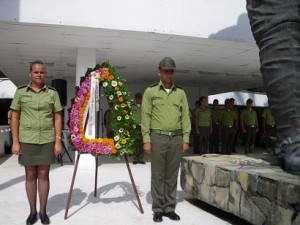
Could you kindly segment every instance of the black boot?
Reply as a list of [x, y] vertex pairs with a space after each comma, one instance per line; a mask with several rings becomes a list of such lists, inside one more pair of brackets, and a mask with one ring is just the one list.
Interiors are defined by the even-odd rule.
[[278, 138], [279, 144], [277, 153], [282, 164], [282, 168], [291, 173], [300, 175], [300, 46], [299, 42], [300, 38], [300, 4], [299, 0], [282, 1], [278, 0], [247, 0], [247, 7], [251, 28], [255, 39], [260, 51], [261, 71], [266, 88], [270, 106], [275, 118], [278, 131]]

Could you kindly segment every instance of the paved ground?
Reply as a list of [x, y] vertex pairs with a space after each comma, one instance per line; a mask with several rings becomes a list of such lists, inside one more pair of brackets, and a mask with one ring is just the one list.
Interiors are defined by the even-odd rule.
[[[94, 183], [95, 161], [93, 157], [89, 155], [81, 155], [69, 211], [68, 215], [68, 219], [64, 220], [65, 209], [74, 168], [73, 164], [69, 163], [67, 158], [64, 158], [65, 163], [63, 167], [57, 163], [52, 166], [50, 174], [51, 186], [49, 197], [47, 210], [52, 224], [72, 224], [80, 225], [109, 224], [136, 225], [141, 224], [145, 225], [152, 224], [156, 224], [152, 220], [150, 185], [150, 168], [149, 157], [146, 157], [146, 165], [130, 165], [137, 187], [144, 210], [144, 214], [140, 213], [124, 160], [116, 160], [101, 156], [98, 171], [98, 180], [97, 196], [94, 198]], [[24, 183], [24, 168], [18, 164], [17, 156], [2, 156], [0, 160], [0, 224], [17, 225], [24, 224], [29, 213], [29, 209], [26, 196]], [[181, 190], [180, 185], [178, 185], [178, 203], [176, 211], [181, 217], [181, 221], [177, 222], [172, 221], [164, 217], [162, 224], [195, 225], [222, 225], [229, 224], [244, 225], [248, 223], [232, 215], [192, 198]], [[252, 155], [260, 158], [263, 156], [259, 150]], [[41, 224], [39, 220], [36, 224]], [[75, 154], [71, 154], [73, 158]]]

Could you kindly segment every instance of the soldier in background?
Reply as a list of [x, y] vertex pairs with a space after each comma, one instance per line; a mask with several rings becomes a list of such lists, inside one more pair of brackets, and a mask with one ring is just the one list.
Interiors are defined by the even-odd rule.
[[212, 128], [212, 132], [210, 138], [210, 153], [218, 153], [220, 152], [219, 148], [220, 140], [220, 126], [221, 114], [221, 110], [219, 107], [219, 103], [218, 99], [214, 99], [213, 101], [213, 105], [211, 109]]
[[208, 153], [209, 143], [209, 137], [212, 131], [211, 112], [211, 111], [208, 107], [207, 103], [207, 99], [205, 96], [201, 96], [199, 100], [200, 106], [196, 111], [196, 116], [195, 120], [196, 126], [196, 134], [198, 135], [200, 151], [200, 155]]
[[132, 110], [139, 134], [138, 138], [136, 139], [135, 146], [135, 152], [133, 155], [133, 164], [145, 164], [145, 161], [143, 160], [144, 154], [142, 137], [141, 132], [141, 113], [142, 97], [142, 93], [136, 93], [135, 96], [135, 103], [132, 108]]
[[226, 99], [225, 102], [225, 108], [221, 110], [220, 120], [221, 124], [222, 150], [222, 154], [231, 154], [233, 150], [234, 138], [235, 138], [236, 130], [238, 122], [238, 118], [236, 114], [230, 105], [230, 99]]
[[275, 138], [277, 134], [275, 119], [270, 108], [268, 107], [264, 109], [262, 113], [262, 122], [263, 134], [264, 132], [267, 136], [266, 145], [267, 154], [273, 155], [274, 153], [274, 145], [272, 142], [271, 137]]
[[258, 123], [256, 111], [252, 108], [253, 103], [252, 99], [247, 99], [246, 104], [246, 109], [243, 109], [241, 113], [240, 120], [241, 128], [244, 135], [244, 146], [245, 154], [247, 154], [253, 152], [254, 148], [255, 140], [256, 133], [258, 132]]
[[[239, 120], [237, 120], [237, 123], [235, 125], [235, 129], [236, 131], [234, 139], [233, 144], [232, 152], [237, 154], [236, 147], [238, 141], [239, 131]], [[229, 105], [230, 103], [230, 108], [233, 110], [236, 115], [237, 118], [239, 118], [239, 112], [237, 107], [235, 107], [234, 102], [235, 104], [235, 100], [234, 98], [230, 98]]]
[[[108, 138], [112, 138], [114, 137], [112, 124], [113, 122], [113, 118], [112, 113], [110, 108], [108, 109], [107, 109], [104, 115], [104, 125], [106, 129], [106, 135], [107, 133], [106, 137]], [[111, 105], [110, 106], [111, 108]]]
[[196, 133], [196, 111], [199, 107], [199, 104], [200, 106], [198, 99], [195, 103], [195, 107], [196, 108], [192, 109], [191, 114], [192, 114], [191, 121], [191, 125], [192, 131], [191, 131], [193, 138], [193, 144], [194, 150], [194, 154], [198, 154], [200, 153], [199, 146], [199, 139], [197, 134]]

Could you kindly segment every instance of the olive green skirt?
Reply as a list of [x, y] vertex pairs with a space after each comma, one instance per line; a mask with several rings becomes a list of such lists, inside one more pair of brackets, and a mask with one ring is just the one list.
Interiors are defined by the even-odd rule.
[[19, 157], [19, 163], [24, 166], [30, 166], [45, 165], [49, 165], [54, 162], [55, 157], [54, 152], [54, 142], [49, 142], [51, 143], [40, 144], [36, 144], [20, 143], [21, 147], [21, 151], [22, 153]]

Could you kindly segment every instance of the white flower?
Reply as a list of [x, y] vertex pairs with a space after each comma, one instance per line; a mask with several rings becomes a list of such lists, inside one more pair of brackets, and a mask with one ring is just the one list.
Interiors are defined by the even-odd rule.
[[127, 93], [128, 92], [123, 92], [123, 96], [124, 94], [126, 97]]
[[121, 140], [120, 139], [120, 138], [117, 134], [115, 137], [114, 135], [114, 140], [117, 141]]
[[114, 96], [112, 95], [110, 95], [109, 98], [109, 100], [113, 100]]
[[130, 118], [128, 114], [127, 116], [126, 114], [125, 119], [129, 119]]
[[133, 126], [134, 130], [136, 127], [136, 125], [134, 123]]
[[122, 94], [122, 92], [120, 91], [118, 91], [116, 92], [118, 96], [121, 96]]
[[115, 87], [118, 85], [117, 81], [113, 80], [111, 83], [112, 86]]
[[103, 87], [107, 87], [108, 86], [108, 82], [104, 82], [103, 85]]
[[115, 105], [114, 109], [115, 107], [115, 110], [118, 110], [120, 106], [119, 105]]
[[120, 116], [118, 116], [117, 119], [119, 121], [121, 121], [122, 117]]
[[118, 85], [121, 86], [124, 84], [122, 82], [118, 82]]
[[122, 128], [121, 128], [119, 129], [119, 133], [121, 133], [125, 130]]
[[115, 144], [116, 149], [120, 149], [121, 147], [122, 146], [118, 143]]

